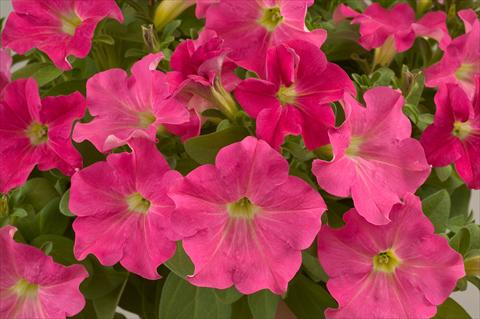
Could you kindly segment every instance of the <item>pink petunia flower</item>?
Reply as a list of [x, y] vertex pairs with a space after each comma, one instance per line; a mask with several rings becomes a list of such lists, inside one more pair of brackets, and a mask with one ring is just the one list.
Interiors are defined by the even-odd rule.
[[378, 87], [369, 90], [363, 95], [367, 108], [361, 105], [349, 95], [345, 95], [344, 102], [346, 120], [339, 128], [330, 130], [329, 134], [334, 156], [332, 161], [314, 160], [312, 170], [321, 188], [334, 195], [343, 197], [352, 196], [355, 207], [360, 215], [369, 222], [377, 225], [390, 223], [389, 215], [392, 206], [400, 202], [406, 193], [413, 192], [425, 181], [431, 170], [428, 164], [421, 144], [411, 137], [411, 123], [402, 111], [404, 100], [400, 92], [386, 87]]
[[90, 253], [96, 256], [103, 265], [111, 266], [119, 261], [128, 270], [149, 279], [158, 279], [157, 267], [174, 255], [175, 247], [174, 235], [170, 229], [170, 217], [175, 205], [166, 195], [168, 187], [181, 175], [171, 170], [163, 157], [150, 140], [141, 138], [130, 140], [129, 145], [132, 149], [131, 153], [121, 153], [108, 155], [106, 162], [98, 162], [78, 172], [72, 178], [69, 208], [77, 217], [73, 224], [75, 236], [74, 252], [77, 259], [84, 259]]
[[15, 242], [13, 238], [16, 228], [12, 226], [5, 226], [0, 229], [0, 309], [0, 318], [37, 319], [51, 318], [60, 319], [73, 316], [80, 312], [85, 307], [85, 300], [79, 289], [79, 285], [89, 275], [82, 265], [64, 266], [53, 261], [52, 257], [45, 255], [40, 249], [24, 244]]
[[288, 162], [265, 142], [252, 137], [247, 137], [243, 141], [224, 147], [217, 155], [215, 165], [203, 165], [194, 170], [184, 178], [182, 182], [173, 187], [169, 195], [176, 203], [176, 210], [172, 217], [172, 226], [183, 238], [183, 247], [195, 266], [195, 273], [187, 278], [193, 285], [223, 289], [233, 285], [243, 294], [250, 294], [262, 289], [268, 289], [275, 293], [280, 294], [286, 291], [288, 283], [298, 270], [301, 264], [301, 250], [310, 246], [320, 228], [321, 222], [320, 218], [326, 207], [322, 198], [315, 190], [300, 178], [288, 175]]
[[354, 85], [345, 72], [338, 65], [328, 62], [324, 54], [313, 44], [300, 40], [295, 40], [269, 49], [267, 53], [266, 70], [266, 77], [259, 79], [251, 78], [243, 81], [235, 91], [235, 95], [240, 104], [248, 114], [257, 120], [257, 136], [266, 141], [277, 150], [283, 142], [286, 135], [291, 134], [295, 135], [302, 134], [306, 145], [310, 150], [329, 143], [327, 130], [335, 125], [335, 115], [329, 103], [336, 101], [343, 97], [345, 91], [355, 93]]
[[433, 38], [439, 42], [441, 48], [445, 48], [451, 41], [446, 24], [446, 14], [440, 11], [430, 12], [426, 14], [419, 20], [415, 22], [415, 14], [412, 8], [408, 4], [404, 3], [396, 4], [392, 8], [388, 9], [383, 8], [379, 3], [372, 3], [362, 14], [343, 4], [340, 4], [335, 11], [333, 17], [334, 21], [340, 21], [346, 18], [352, 18], [352, 24], [360, 24], [360, 36], [359, 43], [367, 50], [371, 50], [375, 48], [383, 48], [376, 55], [376, 63], [385, 65], [389, 63], [394, 56], [396, 52], [403, 52], [411, 48], [414, 42], [416, 37], [428, 37]]
[[480, 74], [475, 76], [476, 90], [474, 101], [470, 102], [464, 90], [458, 84], [446, 84], [441, 86], [435, 97], [435, 103], [437, 107], [435, 115], [434, 123], [425, 130], [420, 140], [425, 150], [428, 162], [435, 167], [443, 166], [454, 163], [457, 171], [469, 188], [480, 189]]
[[446, 83], [457, 83], [461, 85], [466, 92], [470, 99], [472, 99], [475, 91], [474, 76], [480, 73], [480, 21], [477, 17], [476, 13], [470, 9], [458, 11], [458, 14], [465, 24], [465, 29], [466, 33], [454, 39], [446, 49], [442, 58], [439, 62], [425, 69], [425, 84], [429, 87], [436, 87]]
[[[166, 128], [179, 135], [184, 139], [196, 136], [200, 133], [201, 121], [200, 113], [209, 108], [218, 108], [223, 109], [225, 106], [218, 99], [218, 90], [225, 90], [229, 92], [233, 90], [240, 81], [233, 71], [237, 65], [225, 56], [229, 53], [223, 47], [223, 40], [217, 37], [214, 31], [208, 30], [203, 30], [197, 40], [186, 40], [179, 44], [173, 53], [170, 62], [172, 71], [167, 73], [167, 80], [174, 91], [175, 99], [186, 106], [191, 112], [191, 120], [185, 124], [175, 125], [166, 125]], [[229, 112], [232, 110], [223, 110]]]
[[149, 54], [133, 65], [131, 69], [132, 76], [128, 76], [127, 72], [122, 69], [112, 69], [96, 74], [87, 81], [87, 103], [89, 111], [95, 117], [91, 122], [78, 124], [75, 128], [73, 135], [74, 140], [78, 142], [89, 139], [99, 151], [104, 152], [125, 144], [132, 138], [141, 136], [146, 137], [154, 141], [158, 130], [162, 124], [178, 124], [186, 122], [190, 117], [185, 107], [169, 97], [173, 91], [166, 82], [165, 74], [155, 69], [163, 55], [159, 54]]
[[5, 49], [0, 47], [0, 99], [2, 93], [1, 93], [7, 84], [11, 82], [11, 72], [12, 58], [8, 49]]
[[243, 67], [256, 72], [260, 75], [264, 75], [265, 59], [268, 48], [282, 44], [290, 40], [300, 39], [313, 43], [318, 49], [326, 39], [326, 31], [319, 29], [309, 32], [304, 23], [307, 8], [314, 1], [306, 0], [293, 1], [285, 0], [247, 0], [243, 1], [233, 0], [223, 0], [218, 4], [210, 6], [206, 14], [206, 29], [214, 30], [220, 38], [224, 39], [226, 47], [231, 49], [230, 57]]
[[123, 14], [114, 0], [105, 0], [99, 1], [87, 0], [54, 1], [50, 0], [12, 0], [14, 12], [9, 15], [2, 36], [2, 41], [4, 46], [12, 49], [21, 55], [34, 47], [47, 54], [57, 67], [64, 70], [68, 70], [72, 68], [67, 58], [70, 54], [79, 58], [84, 58], [88, 55], [96, 26], [104, 17], [109, 17], [123, 23]]
[[327, 318], [370, 318], [374, 319], [409, 318], [431, 318], [437, 311], [436, 305], [442, 304], [455, 287], [457, 280], [465, 275], [462, 257], [450, 247], [444, 237], [434, 234], [433, 225], [422, 212], [420, 200], [412, 194], [408, 194], [403, 202], [392, 207], [391, 221], [388, 225], [377, 226], [370, 224], [353, 209], [344, 214], [345, 226], [339, 229], [334, 229], [323, 225], [318, 237], [318, 254], [321, 265], [330, 278], [326, 285], [329, 291], [339, 304], [339, 309], [327, 309], [325, 313]]
[[390, 9], [385, 9], [378, 3], [372, 3], [362, 14], [343, 4], [340, 4], [335, 11], [333, 17], [336, 22], [340, 21], [346, 18], [353, 18], [352, 23], [360, 25], [360, 31], [361, 37], [358, 42], [367, 50], [369, 50], [380, 47], [387, 41], [392, 41], [397, 52], [403, 52], [411, 48], [416, 37], [420, 36], [424, 36], [433, 38], [439, 42], [442, 48], [447, 46], [451, 41], [446, 24], [446, 17], [445, 13], [440, 11], [430, 12], [426, 14], [419, 20], [415, 22], [415, 14], [412, 8], [407, 3], [400, 3], [395, 5]]
[[11, 83], [5, 87], [0, 103], [0, 193], [5, 193], [15, 187], [22, 185], [27, 179], [36, 164], [40, 170], [45, 171], [56, 168], [66, 175], [71, 175], [78, 169], [82, 167], [82, 157], [73, 146], [70, 138], [73, 122], [83, 117], [85, 110], [85, 98], [77, 92], [67, 96], [46, 97], [41, 100], [39, 94], [37, 83], [32, 79], [21, 79]]

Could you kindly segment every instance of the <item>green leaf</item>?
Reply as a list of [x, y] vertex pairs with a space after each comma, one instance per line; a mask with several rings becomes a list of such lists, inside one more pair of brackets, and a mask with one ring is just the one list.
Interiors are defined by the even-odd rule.
[[128, 273], [125, 272], [123, 282], [108, 294], [101, 297], [93, 300], [93, 306], [97, 315], [97, 318], [108, 319], [113, 319], [115, 316], [117, 307], [126, 284], [128, 277]]
[[463, 255], [467, 252], [470, 245], [470, 235], [467, 229], [465, 228], [461, 228], [449, 241], [450, 246]]
[[45, 234], [37, 237], [30, 244], [36, 247], [40, 247], [49, 241], [52, 245], [52, 249], [50, 254], [56, 262], [60, 263], [64, 265], [70, 265], [78, 263], [74, 256], [73, 251], [73, 241], [69, 238], [58, 235]]
[[275, 317], [278, 303], [280, 300], [280, 296], [274, 294], [268, 290], [262, 290], [248, 296], [248, 303], [252, 314], [255, 319], [274, 319]]
[[231, 288], [223, 289], [216, 289], [214, 290], [217, 297], [219, 299], [224, 303], [229, 304], [231, 304], [235, 302], [243, 296], [235, 287], [229, 287]]
[[214, 163], [218, 151], [225, 146], [239, 141], [248, 135], [248, 131], [242, 127], [230, 127], [218, 132], [200, 136], [187, 140], [184, 145], [185, 150], [190, 157], [200, 164]]
[[178, 276], [183, 278], [185, 276], [193, 274], [194, 270], [194, 266], [187, 254], [185, 252], [182, 245], [181, 241], [178, 241], [176, 250], [175, 255], [166, 262], [165, 265]]
[[35, 210], [40, 210], [46, 205], [54, 198], [59, 196], [59, 193], [55, 189], [51, 182], [45, 178], [32, 178], [25, 183], [23, 187], [19, 189], [18, 197], [17, 201], [21, 202], [25, 202], [33, 205]]
[[394, 71], [386, 67], [381, 67], [381, 68], [377, 70], [371, 75], [371, 79], [372, 83], [371, 82], [371, 87], [382, 86], [386, 86], [390, 85], [395, 76], [395, 75]]
[[304, 251], [302, 253], [302, 264], [305, 269], [307, 273], [313, 280], [317, 282], [320, 281], [327, 282], [329, 277], [328, 276], [323, 269], [320, 264], [318, 258], [311, 255], [308, 252]]
[[114, 268], [101, 266], [98, 261], [91, 257], [92, 265], [90, 272], [90, 276], [83, 282], [80, 287], [82, 292], [87, 299], [94, 300], [110, 295], [116, 290], [123, 285], [125, 280], [127, 280], [128, 274], [127, 272], [117, 272]]
[[451, 210], [450, 217], [459, 216], [465, 216], [469, 214], [469, 207], [471, 194], [471, 190], [465, 185], [461, 185], [461, 186], [455, 189], [451, 194]]
[[99, 34], [95, 36], [93, 41], [95, 42], [102, 43], [109, 45], [114, 45], [115, 43], [115, 42], [114, 38], [107, 34]]
[[47, 96], [68, 95], [76, 91], [78, 91], [84, 95], [85, 95], [86, 91], [86, 80], [70, 80], [72, 81], [68, 81], [60, 83], [50, 88], [45, 94]]
[[75, 216], [70, 210], [68, 206], [70, 193], [70, 190], [67, 190], [62, 196], [60, 201], [60, 205], [59, 208], [61, 213], [66, 216], [71, 217]]
[[453, 170], [451, 165], [447, 165], [449, 166], [438, 167], [434, 169], [435, 172], [438, 178], [441, 182], [445, 182], [451, 175], [452, 171]]
[[450, 213], [450, 196], [446, 190], [441, 190], [429, 196], [422, 201], [422, 206], [424, 213], [428, 216], [430, 220], [433, 224], [435, 228], [435, 232], [438, 233], [444, 232], [446, 230], [446, 226]]
[[230, 318], [231, 312], [231, 306], [220, 301], [215, 294], [214, 289], [197, 287], [192, 285], [183, 279], [171, 272], [167, 278], [162, 291], [159, 310], [159, 318], [164, 319], [213, 319]]
[[40, 87], [54, 80], [60, 76], [64, 72], [53, 65], [49, 63], [31, 63], [17, 71], [12, 74], [12, 79], [15, 80], [20, 78], [24, 78], [33, 77], [37, 82]]
[[324, 318], [324, 312], [328, 307], [333, 308], [337, 307], [337, 303], [327, 291], [320, 285], [315, 283], [300, 273], [290, 282], [286, 300], [285, 301], [290, 309], [296, 316], [299, 319]]
[[451, 318], [460, 319], [471, 319], [470, 315], [455, 301], [451, 298], [448, 298], [444, 303], [437, 307], [437, 312], [433, 319], [453, 319]]

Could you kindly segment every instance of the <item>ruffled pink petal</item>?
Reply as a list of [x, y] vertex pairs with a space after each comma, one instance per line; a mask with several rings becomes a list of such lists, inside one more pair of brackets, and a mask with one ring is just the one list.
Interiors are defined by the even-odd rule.
[[90, 3], [89, 1], [75, 0], [74, 3], [76, 13], [83, 19], [93, 19], [100, 20], [106, 17], [114, 19], [121, 23], [124, 21], [123, 13], [114, 0], [104, 0], [98, 3]]
[[294, 49], [295, 48], [290, 47], [290, 48], [285, 45], [280, 45], [272, 48], [267, 51], [266, 62], [266, 79], [271, 82], [277, 85], [283, 84], [284, 86], [289, 87], [295, 80], [295, 70], [298, 63], [299, 58]]
[[286, 136], [289, 135], [299, 135], [302, 131], [302, 117], [300, 112], [293, 106], [288, 105], [286, 106], [280, 106], [263, 109], [258, 115], [256, 120], [257, 124], [256, 132], [257, 136], [270, 144], [273, 148], [278, 150], [283, 143]]
[[268, 81], [260, 79], [249, 78], [241, 82], [234, 91], [235, 97], [239, 102], [242, 107], [251, 117], [256, 118], [262, 110], [269, 108], [276, 108], [280, 105], [275, 96], [279, 87]]
[[339, 22], [347, 18], [352, 18], [356, 17], [360, 15], [361, 14], [348, 6], [342, 3], [341, 2], [336, 8], [333, 14], [333, 20], [338, 23]]
[[462, 144], [456, 137], [452, 136], [453, 125], [447, 126], [438, 126], [434, 124], [426, 128], [421, 137], [420, 141], [425, 151], [428, 163], [436, 167], [445, 166], [452, 163], [461, 157], [464, 153]]
[[11, 73], [10, 69], [12, 64], [12, 58], [10, 54], [10, 51], [7, 49], [0, 48], [0, 93], [6, 85], [11, 82]]
[[[303, 119], [302, 124], [302, 134], [306, 147], [312, 150], [324, 145], [329, 144], [330, 140], [328, 134], [328, 129], [333, 128], [335, 124], [335, 115], [330, 105], [326, 104], [327, 105], [316, 105], [316, 107], [311, 107], [303, 109], [301, 114]], [[304, 102], [299, 102], [305, 105], [308, 105]]]
[[422, 18], [415, 23], [411, 24], [416, 36], [430, 37], [438, 41], [440, 47], [443, 51], [450, 44], [451, 40], [446, 24], [446, 15], [443, 11], [427, 12]]
[[456, 169], [460, 176], [465, 182], [469, 188], [474, 189], [480, 189], [480, 138], [477, 136], [472, 136], [464, 141], [464, 155], [455, 161], [455, 165]]

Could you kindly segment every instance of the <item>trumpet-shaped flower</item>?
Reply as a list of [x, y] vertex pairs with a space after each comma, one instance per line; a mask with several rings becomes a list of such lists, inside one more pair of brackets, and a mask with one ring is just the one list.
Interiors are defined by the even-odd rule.
[[215, 31], [220, 38], [224, 39], [226, 47], [232, 50], [229, 56], [241, 66], [245, 68], [256, 72], [260, 75], [264, 75], [265, 59], [267, 51], [270, 47], [279, 45], [290, 40], [301, 39], [312, 43], [319, 49], [326, 37], [326, 32], [320, 28], [309, 32], [305, 25], [304, 21], [307, 9], [314, 2], [309, 0], [301, 0], [297, 1], [281, 0], [274, 1], [268, 0], [247, 0], [243, 1], [233, 0], [224, 0], [217, 4], [210, 6], [206, 14], [206, 28]]
[[65, 266], [53, 261], [52, 257], [45, 255], [40, 249], [24, 244], [15, 242], [13, 238], [16, 228], [12, 226], [5, 226], [0, 229], [0, 279], [0, 318], [37, 319], [53, 318], [60, 319], [73, 316], [80, 312], [85, 305], [85, 300], [79, 289], [79, 285], [89, 275], [82, 265]]
[[72, 177], [69, 207], [76, 218], [73, 224], [75, 235], [74, 253], [79, 260], [83, 259], [90, 253], [96, 256], [103, 265], [111, 266], [119, 261], [128, 270], [149, 279], [158, 279], [157, 267], [170, 258], [175, 252], [175, 242], [170, 227], [170, 216], [175, 206], [167, 196], [167, 189], [180, 175], [170, 170], [167, 163], [151, 141], [143, 138], [130, 140], [129, 145], [132, 149], [132, 153], [121, 153], [108, 155], [106, 162], [98, 162], [78, 172]]
[[431, 87], [437, 87], [443, 84], [449, 83], [460, 84], [467, 93], [470, 99], [472, 99], [475, 91], [475, 86], [474, 79], [475, 75], [480, 74], [480, 21], [473, 10], [468, 9], [466, 10], [461, 10], [458, 14], [464, 23], [466, 33], [452, 40], [449, 46], [445, 49], [444, 54], [439, 62], [425, 69], [426, 86]]
[[435, 167], [447, 165], [451, 163], [455, 163], [456, 170], [460, 176], [470, 188], [480, 189], [480, 74], [475, 77], [476, 87], [476, 94], [472, 104], [466, 94], [458, 84], [447, 84], [441, 86], [435, 97], [435, 103], [437, 107], [434, 122], [424, 132], [420, 140], [425, 150], [428, 162]]
[[390, 215], [391, 221], [388, 225], [377, 226], [370, 224], [358, 214], [356, 210], [352, 209], [344, 215], [345, 226], [339, 229], [333, 229], [327, 226], [322, 227], [318, 237], [318, 255], [323, 268], [330, 278], [327, 283], [328, 290], [339, 303], [339, 309], [327, 309], [325, 313], [327, 318], [364, 318], [381, 319], [404, 318], [431, 318], [437, 311], [436, 306], [443, 303], [455, 287], [457, 280], [465, 275], [462, 257], [450, 247], [444, 237], [434, 234], [433, 225], [422, 212], [420, 200], [412, 194], [407, 194], [404, 202], [394, 205]]
[[346, 73], [339, 66], [328, 62], [324, 54], [313, 44], [300, 40], [296, 40], [268, 49], [266, 65], [266, 77], [259, 79], [250, 78], [243, 81], [235, 91], [236, 98], [247, 113], [257, 120], [257, 136], [266, 141], [277, 150], [281, 146], [286, 135], [291, 134], [295, 135], [302, 134], [306, 145], [310, 149], [314, 149], [329, 142], [327, 129], [335, 125], [335, 116], [329, 103], [336, 101], [343, 97], [344, 92], [354, 93], [356, 89]]
[[228, 51], [223, 48], [223, 40], [217, 37], [214, 31], [208, 30], [203, 30], [197, 40], [186, 40], [179, 44], [173, 53], [170, 62], [172, 71], [167, 73], [167, 80], [174, 91], [175, 99], [186, 106], [190, 111], [192, 115], [191, 120], [185, 124], [175, 125], [166, 125], [166, 128], [175, 133], [183, 129], [184, 133], [179, 134], [184, 139], [200, 134], [201, 121], [200, 113], [209, 108], [218, 108], [222, 109], [223, 105], [218, 101], [216, 91], [218, 91], [220, 85], [225, 90], [229, 92], [238, 84], [239, 80], [237, 76], [233, 72], [237, 65], [226, 57]]
[[11, 82], [11, 72], [12, 58], [8, 49], [0, 48], [0, 96], [1, 98], [1, 93], [6, 85]]
[[130, 78], [123, 69], [112, 69], [96, 74], [87, 81], [87, 101], [89, 112], [95, 117], [91, 122], [78, 124], [75, 128], [73, 135], [74, 140], [78, 142], [88, 140], [93, 143], [98, 150], [105, 152], [127, 143], [133, 137], [145, 137], [155, 141], [157, 131], [162, 124], [179, 124], [185, 122], [189, 119], [189, 114], [185, 107], [169, 97], [173, 91], [166, 82], [164, 73], [155, 69], [163, 56], [161, 53], [148, 55], [133, 65]]
[[70, 138], [73, 122], [83, 117], [85, 110], [85, 98], [77, 92], [67, 96], [46, 97], [41, 100], [39, 94], [37, 83], [32, 79], [21, 79], [8, 84], [3, 91], [0, 103], [0, 193], [6, 193], [11, 189], [24, 183], [35, 166], [44, 171], [56, 168], [66, 175], [71, 175], [82, 166], [82, 157], [73, 146]]
[[92, 39], [97, 24], [107, 16], [123, 23], [123, 16], [121, 11], [114, 0], [105, 0], [99, 1], [87, 0], [54, 1], [38, 0], [12, 0], [14, 12], [9, 15], [2, 36], [2, 42], [5, 47], [11, 48], [19, 54], [24, 54], [34, 47], [47, 54], [57, 67], [64, 70], [68, 70], [72, 68], [67, 58], [70, 55], [80, 58], [86, 57], [90, 51]]
[[203, 165], [192, 171], [170, 191], [169, 195], [175, 202], [176, 210], [172, 217], [172, 225], [177, 233], [183, 237], [183, 247], [195, 266], [195, 273], [187, 278], [193, 285], [223, 289], [233, 285], [243, 294], [250, 294], [262, 289], [269, 289], [275, 293], [280, 294], [286, 291], [288, 283], [298, 270], [301, 264], [301, 250], [310, 246], [320, 228], [321, 222], [320, 218], [326, 207], [322, 198], [311, 186], [297, 177], [288, 175], [288, 162], [265, 142], [252, 137], [247, 137], [243, 141], [226, 146], [218, 154], [214, 165]]
[[312, 170], [321, 188], [334, 195], [344, 197], [351, 195], [356, 209], [368, 222], [375, 224], [386, 224], [390, 222], [389, 216], [392, 206], [400, 202], [406, 193], [413, 192], [425, 181], [431, 170], [427, 162], [422, 146], [417, 140], [410, 138], [411, 132], [411, 125], [409, 120], [402, 112], [404, 100], [400, 92], [386, 87], [377, 87], [367, 91], [364, 96], [367, 107], [364, 107], [351, 97], [346, 94], [344, 104], [346, 116], [345, 122], [338, 128], [330, 130], [329, 134], [334, 156], [331, 161], [317, 160], [313, 162]]
[[415, 38], [420, 36], [433, 38], [439, 42], [441, 48], [445, 48], [451, 41], [446, 24], [446, 16], [444, 12], [430, 12], [426, 14], [419, 20], [415, 22], [415, 14], [412, 8], [408, 4], [404, 3], [396, 4], [390, 9], [385, 9], [378, 3], [372, 3], [362, 14], [341, 3], [334, 12], [334, 20], [339, 21], [346, 18], [353, 18], [351, 23], [360, 25], [360, 36], [359, 43], [367, 50], [371, 50], [375, 48], [381, 48], [376, 55], [376, 62], [380, 64], [387, 64], [394, 56], [395, 52], [403, 52], [411, 48], [414, 42]]

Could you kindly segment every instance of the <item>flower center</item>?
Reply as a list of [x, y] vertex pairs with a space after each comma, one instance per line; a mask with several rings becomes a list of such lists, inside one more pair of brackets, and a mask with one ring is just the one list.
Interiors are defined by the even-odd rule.
[[75, 33], [76, 28], [82, 23], [81, 19], [74, 13], [76, 12], [71, 12], [65, 15], [62, 15], [60, 19], [62, 24], [62, 32], [63, 32], [71, 36], [73, 36]]
[[468, 122], [455, 121], [453, 126], [452, 134], [462, 140], [463, 140], [469, 136], [472, 131], [472, 128]]
[[39, 286], [37, 284], [33, 284], [22, 278], [15, 285], [10, 288], [17, 296], [22, 297], [35, 297], [37, 294]]
[[472, 64], [466, 63], [464, 64], [463, 64], [455, 71], [455, 75], [458, 80], [466, 82], [473, 82], [473, 75], [475, 72], [475, 64], [471, 63]]
[[147, 213], [149, 208], [150, 208], [151, 203], [140, 194], [140, 193], [137, 192], [127, 196], [126, 201], [128, 205], [128, 209], [132, 212], [138, 213], [145, 214]]
[[391, 249], [379, 253], [379, 254], [373, 257], [373, 262], [374, 270], [376, 271], [380, 271], [388, 273], [390, 273], [394, 272], [395, 268], [400, 264], [400, 260]]
[[345, 151], [345, 154], [349, 156], [356, 156], [360, 153], [360, 149], [363, 142], [363, 139], [360, 137], [352, 137], [349, 145]]
[[156, 121], [156, 117], [150, 112], [146, 111], [148, 112], [139, 112], [138, 114], [139, 122], [139, 126], [144, 129], [149, 127], [150, 125]]
[[37, 122], [33, 122], [25, 131], [26, 136], [30, 139], [30, 143], [35, 146], [45, 143], [48, 139], [48, 127], [45, 125]]
[[259, 23], [264, 27], [270, 32], [271, 32], [282, 22], [283, 18], [279, 7], [273, 7], [269, 8], [265, 8], [263, 11], [262, 17], [260, 18]]
[[278, 99], [282, 106], [284, 106], [288, 104], [294, 104], [296, 99], [297, 95], [296, 91], [293, 85], [286, 87], [282, 85], [281, 85], [276, 95], [277, 100]]
[[259, 208], [253, 204], [251, 202], [248, 198], [244, 197], [236, 202], [228, 204], [227, 206], [227, 210], [230, 216], [236, 218], [253, 219], [256, 213], [258, 212]]

